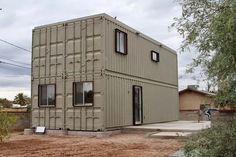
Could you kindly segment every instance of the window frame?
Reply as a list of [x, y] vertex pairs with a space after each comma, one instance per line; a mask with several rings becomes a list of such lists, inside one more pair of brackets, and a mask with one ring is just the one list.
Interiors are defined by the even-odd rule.
[[[56, 84], [39, 84], [38, 87], [38, 107], [46, 107], [47, 108], [56, 107]], [[54, 85], [54, 92], [55, 90], [54, 95], [54, 100], [55, 98], [54, 103], [54, 105], [47, 105], [41, 104], [41, 90], [42, 88], [40, 87], [45, 86], [49, 86], [50, 85]], [[47, 101], [48, 103], [48, 100]]]
[[[160, 62], [160, 54], [157, 52], [153, 50], [151, 52], [151, 59], [152, 61], [158, 63], [156, 62]], [[157, 56], [157, 60], [154, 60], [153, 57], [154, 52]]]
[[[72, 90], [74, 91], [72, 91], [73, 97], [72, 96], [73, 101], [72, 99], [73, 103], [72, 101], [74, 107], [89, 107], [94, 106], [94, 82], [92, 81], [82, 81], [80, 82], [73, 82], [73, 86]], [[84, 94], [83, 97], [83, 104], [75, 104], [75, 97], [76, 99], [75, 91], [75, 87], [76, 83], [82, 83], [84, 87], [84, 83], [92, 83], [93, 98], [92, 104], [90, 105], [84, 104]], [[84, 92], [84, 88], [83, 86], [83, 90]]]
[[[115, 52], [123, 55], [127, 55], [128, 53], [128, 37], [127, 33], [118, 29], [115, 29]], [[124, 35], [124, 53], [118, 50], [118, 46], [121, 46], [119, 45], [121, 44], [118, 45], [117, 43], [117, 33], [123, 33]]]

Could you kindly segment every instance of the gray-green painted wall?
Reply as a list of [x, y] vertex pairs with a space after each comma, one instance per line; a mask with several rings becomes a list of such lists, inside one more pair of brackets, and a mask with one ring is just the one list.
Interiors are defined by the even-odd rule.
[[[178, 108], [179, 104], [178, 93], [178, 84], [177, 55], [175, 52], [161, 44], [150, 39], [141, 33], [136, 33], [137, 31], [110, 17], [105, 18], [105, 68], [106, 79], [105, 102], [105, 126], [109, 128], [129, 125], [133, 125], [133, 115], [132, 92], [133, 85], [137, 85], [142, 86], [143, 92], [143, 124], [159, 122], [178, 120]], [[128, 39], [128, 55], [122, 55], [115, 52], [115, 29], [118, 29], [127, 33]], [[160, 62], [156, 63], [151, 60], [151, 49], [160, 53]]]
[[[135, 30], [105, 14], [91, 16], [38, 27], [33, 30], [32, 59], [32, 127], [39, 126], [46, 126], [47, 129], [93, 130], [102, 130], [115, 128], [127, 125], [132, 125], [132, 85], [140, 85], [143, 87], [143, 103], [144, 123], [151, 123], [165, 121], [178, 120], [177, 60], [177, 56], [175, 52], [167, 47], [142, 34], [137, 35]], [[73, 107], [72, 100], [73, 97], [72, 84], [78, 81], [94, 81], [94, 105], [87, 107]], [[56, 107], [47, 108], [38, 106], [38, 84], [56, 84]], [[115, 28], [122, 30], [128, 34], [128, 55], [125, 56], [115, 53], [114, 32]], [[151, 62], [150, 50], [158, 51], [160, 54], [160, 63]]]

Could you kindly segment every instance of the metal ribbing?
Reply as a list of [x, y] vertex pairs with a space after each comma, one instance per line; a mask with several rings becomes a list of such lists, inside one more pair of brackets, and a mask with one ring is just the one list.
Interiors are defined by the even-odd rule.
[[[41, 78], [40, 80], [41, 72], [40, 74], [41, 60], [41, 28], [39, 31], [39, 53], [38, 51], [39, 55], [39, 63], [38, 70], [39, 68], [38, 73], [39, 85], [41, 82]], [[38, 120], [38, 125], [41, 126], [41, 122], [40, 124], [41, 120], [39, 119], [41, 119], [40, 115], [41, 117], [40, 112], [40, 108], [38, 108], [39, 115], [38, 118], [39, 122]], [[39, 103], [39, 93], [38, 94], [38, 102], [36, 103]], [[39, 92], [39, 88], [38, 91]], [[38, 105], [39, 107], [39, 104]]]
[[[112, 44], [112, 48], [107, 46], [106, 50], [108, 59], [106, 65], [106, 69], [135, 76], [137, 76], [155, 80], [160, 81], [171, 84], [175, 84], [177, 86], [176, 68], [176, 54], [173, 53], [160, 46], [159, 45], [144, 39], [140, 36], [131, 31], [125, 27], [120, 25], [114, 21], [106, 20], [107, 35], [106, 38], [109, 44]], [[115, 43], [114, 42], [114, 29], [119, 29], [127, 33], [128, 37], [128, 55], [122, 55], [115, 53], [114, 48]], [[160, 62], [158, 63], [151, 61], [151, 50], [154, 50], [160, 53]]]
[[[92, 31], [93, 38], [92, 43], [92, 52], [93, 50], [92, 54], [93, 52], [92, 63], [93, 63], [92, 66], [93, 72], [92, 70], [93, 74], [92, 76], [93, 86], [93, 91], [94, 89], [94, 77], [95, 73], [94, 75], [95, 70], [94, 57], [94, 28], [95, 30], [94, 25], [94, 18], [93, 20], [92, 24], [93, 22]], [[93, 104], [92, 111], [92, 130], [94, 130], [94, 105], [96, 104]], [[93, 97], [93, 101], [94, 103], [94, 99]]]
[[[40, 37], [37, 33], [37, 39], [40, 38], [40, 45], [35, 46], [40, 49], [40, 56], [41, 60], [36, 60], [35, 64], [39, 63], [41, 65], [37, 68], [40, 74], [38, 78], [39, 82], [32, 83], [35, 86], [41, 83], [53, 83], [55, 77], [57, 101], [56, 107], [51, 109], [45, 108], [41, 109], [41, 107], [37, 108], [39, 116], [38, 120], [38, 124], [44, 125], [50, 123], [46, 127], [49, 129], [69, 128], [72, 130], [98, 130], [103, 125], [100, 120], [101, 116], [101, 91], [100, 89], [96, 89], [96, 100], [100, 104], [94, 104], [94, 106], [84, 107], [86, 106], [78, 107], [73, 107], [70, 100], [73, 99], [73, 91], [71, 90], [72, 82], [79, 81], [94, 81], [94, 87], [101, 86], [101, 66], [101, 55], [99, 42], [101, 42], [101, 29], [100, 31], [101, 24], [98, 18], [87, 20], [82, 24], [82, 21], [69, 22], [66, 28], [61, 22], [57, 25], [41, 27], [40, 29], [35, 29], [36, 31], [41, 30]], [[45, 46], [41, 44], [46, 40], [48, 52], [45, 61], [42, 59]], [[47, 34], [47, 38], [44, 39], [43, 32], [46, 27]], [[79, 63], [75, 63], [78, 58]], [[80, 66], [76, 70], [76, 65]], [[75, 31], [77, 27], [79, 32]], [[54, 117], [55, 123], [53, 124], [53, 119]], [[95, 25], [95, 21], [100, 23], [96, 24]], [[56, 78], [61, 76], [63, 78]], [[42, 117], [40, 123], [40, 116]], [[50, 30], [50, 36], [48, 33]], [[77, 38], [77, 32], [79, 36]], [[73, 60], [73, 65], [71, 65]]]
[[[48, 34], [48, 30], [47, 33], [47, 37], [48, 35], [49, 36], [48, 41], [49, 42], [45, 42], [47, 43], [47, 47], [49, 48], [45, 49], [48, 51], [48, 63], [49, 77], [49, 83], [53, 83], [51, 81], [51, 43], [50, 45], [51, 41], [51, 28], [49, 28], [46, 30], [50, 29], [49, 30], [49, 35]], [[48, 124], [49, 122], [48, 127], [51, 128], [50, 126], [51, 118], [50, 114], [51, 110], [51, 108], [48, 108], [48, 121], [49, 119]], [[46, 68], [46, 65], [45, 66]]]
[[[82, 46], [83, 48], [82, 43], [83, 43], [82, 40], [82, 26], [83, 28], [82, 23], [82, 19], [80, 22], [80, 54], [81, 52], [80, 57], [80, 81], [82, 81], [82, 64], [83, 66], [82, 59]], [[82, 107], [80, 107], [80, 130], [82, 130]]]
[[64, 39], [63, 43], [64, 47], [63, 45], [63, 71], [62, 75], [63, 89], [63, 128], [65, 131], [66, 127], [66, 25], [64, 22], [63, 27], [63, 41]]
[[[58, 65], [57, 67], [58, 62], [57, 58], [58, 52], [58, 26], [56, 26], [56, 56], [55, 69], [56, 67], [55, 71], [56, 69], [55, 76], [55, 83], [57, 83], [57, 79], [58, 75], [57, 77], [58, 73]], [[57, 111], [56, 113], [57, 109], [57, 105], [56, 104], [55, 111], [55, 125], [54, 129], [56, 129], [57, 123]], [[56, 93], [56, 97], [55, 98], [57, 103], [57, 90], [55, 91]]]
[[[74, 74], [73, 78], [73, 82], [75, 82], [75, 70], [76, 72], [75, 65], [75, 23], [73, 23], [73, 54], [74, 52], [73, 59], [73, 76]], [[75, 108], [73, 108], [73, 130], [75, 130]], [[72, 99], [73, 99], [74, 99], [73, 95], [73, 94], [74, 90], [73, 92], [74, 88], [72, 83]], [[73, 100], [72, 101], [72, 107], [73, 105], [74, 100]]]

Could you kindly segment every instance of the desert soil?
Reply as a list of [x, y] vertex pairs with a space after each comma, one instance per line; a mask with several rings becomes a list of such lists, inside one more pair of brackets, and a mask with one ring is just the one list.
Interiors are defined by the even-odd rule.
[[142, 157], [165, 157], [172, 153], [176, 151], [182, 146], [182, 142], [176, 139], [168, 139], [148, 138], [141, 134], [123, 134], [115, 135], [111, 137], [102, 138], [90, 137], [66, 136], [60, 136], [38, 135], [23, 135], [20, 133], [13, 133], [9, 139], [2, 143], [0, 143], [0, 157], [48, 157], [66, 157], [70, 156], [75, 157], [75, 156], [82, 157]]

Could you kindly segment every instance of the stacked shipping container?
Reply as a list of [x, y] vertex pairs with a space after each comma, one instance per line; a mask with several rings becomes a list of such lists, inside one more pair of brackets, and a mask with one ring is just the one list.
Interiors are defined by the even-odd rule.
[[[93, 131], [114, 129], [134, 124], [134, 97], [133, 87], [134, 85], [142, 87], [142, 101], [141, 124], [178, 120], [178, 97], [177, 62], [177, 55], [173, 50], [146, 36], [105, 14], [96, 15], [38, 27], [33, 30], [32, 55], [32, 127], [40, 126], [44, 126], [48, 129], [59, 129], [82, 130]], [[116, 52], [116, 28], [127, 35], [127, 54], [121, 54]], [[90, 103], [86, 105], [87, 96], [86, 98], [85, 87], [93, 91], [93, 97]], [[151, 60], [151, 51], [158, 51], [160, 58], [160, 62], [155, 62]], [[82, 104], [78, 105], [76, 95], [77, 83], [78, 89], [82, 91], [81, 99]], [[78, 103], [80, 97], [78, 92]], [[49, 98], [54, 100], [49, 102]]]

